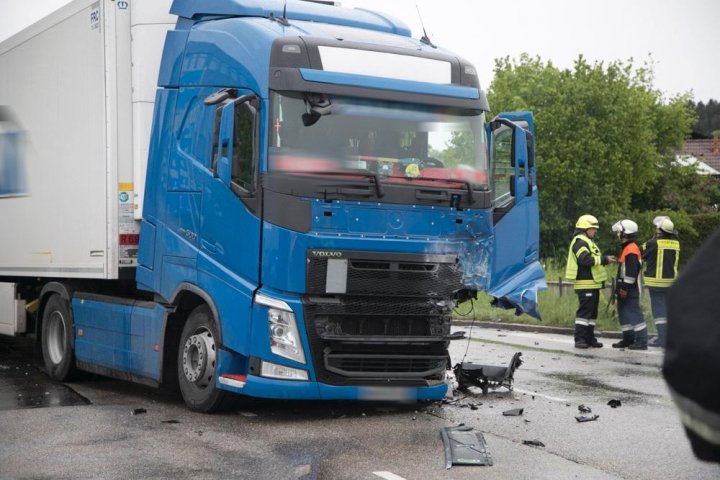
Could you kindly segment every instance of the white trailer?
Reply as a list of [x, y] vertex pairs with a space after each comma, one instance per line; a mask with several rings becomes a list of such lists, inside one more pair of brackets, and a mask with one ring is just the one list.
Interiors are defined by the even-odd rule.
[[158, 72], [166, 30], [174, 26], [177, 18], [169, 14], [170, 0], [74, 0], [69, 4], [0, 44], [0, 246], [0, 334], [24, 332], [24, 302], [18, 303], [13, 277], [52, 277], [98, 279], [117, 279], [135, 265], [147, 157]]

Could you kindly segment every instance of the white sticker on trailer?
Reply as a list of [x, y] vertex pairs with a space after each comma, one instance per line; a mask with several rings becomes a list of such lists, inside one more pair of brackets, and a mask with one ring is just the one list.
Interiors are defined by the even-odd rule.
[[90, 30], [99, 30], [100, 26], [100, 7], [98, 2], [90, 7]]
[[118, 232], [120, 236], [118, 255], [119, 264], [123, 266], [133, 266], [137, 264], [138, 245], [134, 242], [123, 241], [122, 238], [136, 238], [139, 233], [138, 224], [134, 218], [134, 211], [135, 207], [134, 198], [134, 187], [133, 183], [120, 183], [118, 186]]

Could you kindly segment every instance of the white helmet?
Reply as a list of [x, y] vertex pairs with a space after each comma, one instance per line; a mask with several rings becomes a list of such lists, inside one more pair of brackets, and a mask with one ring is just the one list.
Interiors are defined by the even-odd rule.
[[675, 233], [674, 227], [674, 223], [670, 219], [668, 216], [658, 216], [653, 220], [653, 224], [659, 229], [667, 233], [671, 234]]
[[638, 231], [638, 227], [637, 223], [633, 221], [628, 219], [623, 220], [619, 221], [612, 226], [612, 231], [619, 234], [623, 234], [629, 236], [637, 235]]

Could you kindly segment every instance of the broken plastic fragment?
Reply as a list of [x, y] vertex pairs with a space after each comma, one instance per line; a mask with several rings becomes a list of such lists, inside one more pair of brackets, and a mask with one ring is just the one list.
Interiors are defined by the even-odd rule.
[[485, 465], [492, 466], [493, 462], [483, 435], [479, 432], [474, 432], [472, 427], [465, 426], [461, 424], [455, 427], [446, 427], [441, 430], [441, 436], [445, 448], [446, 464], [447, 470], [453, 465]]
[[521, 416], [523, 413], [524, 409], [522, 408], [516, 408], [518, 409], [514, 409], [508, 410], [503, 412], [503, 416]]
[[465, 362], [456, 365], [453, 369], [460, 389], [464, 389], [473, 386], [481, 388], [484, 394], [487, 394], [489, 389], [496, 389], [503, 386], [510, 390], [513, 388], [513, 378], [514, 372], [522, 363], [521, 357], [523, 352], [516, 352], [507, 367], [472, 364], [471, 362]]
[[580, 413], [590, 413], [592, 412], [591, 408], [586, 406], [583, 404], [582, 404], [578, 406], [578, 409]]
[[582, 415], [580, 416], [576, 416], [575, 419], [579, 422], [583, 423], [584, 422], [588, 422], [597, 420], [600, 416], [596, 414], [595, 415], [589, 416]]
[[612, 399], [606, 404], [612, 408], [616, 408], [621, 406], [621, 401], [616, 399]]
[[543, 443], [539, 440], [535, 439], [536, 440], [524, 440], [521, 442], [525, 445], [527, 445], [539, 447], [545, 447], [545, 444]]

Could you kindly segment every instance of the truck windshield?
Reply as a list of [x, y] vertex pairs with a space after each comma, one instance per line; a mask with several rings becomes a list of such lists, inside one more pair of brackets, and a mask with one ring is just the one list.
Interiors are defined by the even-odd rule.
[[446, 181], [448, 186], [459, 181], [481, 190], [488, 189], [488, 165], [483, 111], [473, 110], [313, 94], [273, 92], [271, 96], [272, 119], [269, 141], [269, 171], [274, 172], [288, 172], [306, 174], [330, 172], [374, 175], [389, 183], [430, 183], [439, 187]]

